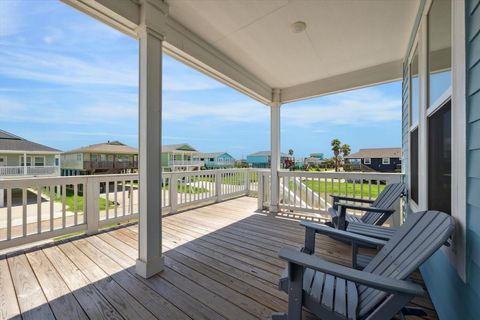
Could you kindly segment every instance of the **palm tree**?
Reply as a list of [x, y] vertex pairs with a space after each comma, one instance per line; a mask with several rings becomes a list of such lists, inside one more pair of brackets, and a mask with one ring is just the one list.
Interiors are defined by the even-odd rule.
[[333, 153], [334, 153], [335, 166], [335, 170], [337, 173], [338, 169], [339, 156], [341, 148], [341, 144], [340, 140], [335, 138], [336, 139], [333, 139], [331, 143]]
[[351, 147], [347, 144], [343, 144], [341, 148], [342, 153], [344, 158], [348, 156], [349, 155], [351, 151]]
[[292, 155], [293, 157], [294, 151], [293, 149], [289, 149], [288, 152], [288, 153], [291, 157]]

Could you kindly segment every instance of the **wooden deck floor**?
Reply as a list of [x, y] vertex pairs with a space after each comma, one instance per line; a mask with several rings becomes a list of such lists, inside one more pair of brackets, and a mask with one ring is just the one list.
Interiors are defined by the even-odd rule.
[[[192, 319], [269, 319], [272, 312], [286, 310], [287, 295], [277, 290], [278, 278], [286, 264], [277, 257], [278, 250], [285, 246], [299, 247], [303, 240], [303, 231], [297, 222], [255, 213], [256, 199], [245, 197], [180, 213], [164, 218], [163, 233], [166, 270], [159, 275], [146, 280], [135, 275], [134, 264], [137, 257], [137, 225], [132, 225], [92, 236], [63, 242], [9, 255], [0, 259], [0, 319], [10, 319]], [[318, 254], [328, 260], [350, 265], [350, 248], [345, 245], [326, 237], [319, 236], [317, 242]], [[430, 318], [437, 318], [429, 300], [427, 297], [414, 300], [414, 304], [427, 308]], [[306, 312], [306, 319], [314, 318]]]

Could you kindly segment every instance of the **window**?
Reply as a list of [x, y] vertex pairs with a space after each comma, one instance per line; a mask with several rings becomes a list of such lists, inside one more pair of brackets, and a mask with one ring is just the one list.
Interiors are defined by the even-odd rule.
[[382, 158], [382, 164], [385, 165], [389, 165], [390, 163], [390, 158]]
[[444, 101], [444, 95], [451, 86], [451, 23], [451, 1], [445, 0], [438, 0], [433, 2], [428, 15], [428, 72], [429, 94], [429, 100], [428, 107], [437, 106]]
[[[29, 156], [26, 157], [27, 163], [26, 161], [26, 166], [31, 166], [31, 157]], [[24, 156], [20, 156], [20, 166], [24, 166], [25, 165], [24, 160]]]
[[419, 184], [418, 177], [419, 179], [418, 172], [418, 128], [410, 132], [410, 198], [418, 205], [418, 194]]
[[76, 159], [77, 161], [81, 161], [82, 159], [82, 154], [78, 153], [80, 154], [76, 154]]
[[364, 164], [371, 164], [371, 159], [369, 158], [364, 158]]
[[214, 162], [215, 159], [214, 158], [210, 158], [209, 160], [210, 162]]
[[4, 157], [0, 157], [0, 166], [6, 166], [7, 164], [6, 158]]
[[412, 59], [410, 63], [410, 126], [414, 126], [418, 124], [419, 114], [419, 93], [420, 91], [418, 57], [418, 46], [414, 52]]
[[439, 210], [447, 213], [451, 213], [451, 175], [452, 171], [451, 132], [451, 103], [449, 100], [441, 109], [428, 118], [428, 134], [429, 138], [428, 145], [428, 161], [429, 165], [428, 178], [428, 208], [431, 210]]
[[45, 158], [42, 156], [38, 156], [34, 157], [34, 163], [35, 167], [41, 167], [45, 166]]

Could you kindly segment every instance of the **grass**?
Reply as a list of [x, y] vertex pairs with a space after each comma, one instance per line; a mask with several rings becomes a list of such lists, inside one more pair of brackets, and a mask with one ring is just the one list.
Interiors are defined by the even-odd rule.
[[[75, 204], [74, 191], [67, 188], [66, 191], [65, 201], [66, 211], [74, 211]], [[84, 212], [84, 199], [83, 194], [79, 192], [77, 195], [77, 212]], [[107, 205], [107, 199], [100, 197], [99, 200], [99, 210], [105, 210]], [[62, 203], [62, 196], [54, 195], [54, 201], [58, 203]], [[109, 205], [109, 208], [114, 208], [114, 201], [108, 201]], [[51, 194], [44, 189], [43, 193], [48, 196]]]
[[[354, 188], [354, 184], [349, 182], [348, 183], [342, 182], [339, 187], [339, 183], [334, 181], [332, 189], [332, 185], [331, 180], [327, 180], [326, 187], [324, 181], [320, 181], [320, 185], [318, 181], [302, 180], [302, 183], [315, 192], [320, 192], [320, 194], [324, 194], [326, 189], [326, 194], [331, 194], [352, 196], [354, 195], [360, 198], [362, 193], [362, 189], [360, 183], [356, 183]], [[385, 187], [385, 185], [379, 185], [378, 188], [376, 184], [372, 184], [370, 194], [372, 199], [375, 199], [378, 195]], [[368, 183], [364, 183], [363, 188], [363, 198], [369, 198], [369, 188]], [[293, 182], [290, 182], [290, 186], [293, 190]]]
[[[209, 190], [206, 188], [197, 187], [195, 186], [185, 185], [181, 184], [183, 185], [177, 185], [177, 192], [182, 193], [196, 194], [208, 192]], [[163, 190], [169, 191], [169, 186], [168, 184], [163, 186]]]

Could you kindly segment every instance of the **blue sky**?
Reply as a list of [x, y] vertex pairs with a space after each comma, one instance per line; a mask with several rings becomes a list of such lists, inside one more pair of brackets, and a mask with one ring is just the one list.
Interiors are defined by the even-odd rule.
[[[118, 140], [137, 147], [138, 114], [138, 45], [136, 41], [57, 1], [49, 0], [0, 0], [0, 128], [34, 141], [64, 150], [108, 140]], [[163, 144], [189, 142], [200, 151], [226, 151], [238, 158], [256, 151], [269, 149], [269, 108], [165, 55], [164, 62], [163, 120]], [[368, 147], [399, 147], [401, 143], [401, 84], [397, 82], [289, 104], [282, 106], [282, 150], [294, 149], [296, 157], [302, 157], [312, 152], [323, 152], [330, 157], [330, 142], [334, 137], [351, 145], [353, 151]]]

